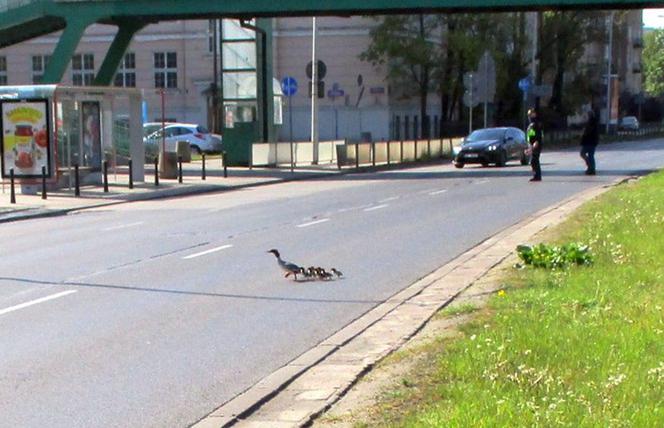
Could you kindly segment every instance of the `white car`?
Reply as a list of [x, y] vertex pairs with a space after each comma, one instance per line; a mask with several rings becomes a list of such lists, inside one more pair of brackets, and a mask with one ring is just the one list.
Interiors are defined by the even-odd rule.
[[619, 126], [620, 129], [627, 130], [638, 130], [640, 125], [638, 119], [634, 116], [626, 116], [621, 119]]
[[[178, 141], [187, 141], [193, 153], [217, 153], [222, 151], [222, 139], [221, 135], [211, 133], [203, 126], [194, 124], [176, 123], [169, 123], [163, 129], [165, 140], [165, 150], [168, 152], [176, 152], [176, 145]], [[162, 138], [162, 131], [160, 123], [156, 130], [143, 139], [146, 144], [161, 144]]]

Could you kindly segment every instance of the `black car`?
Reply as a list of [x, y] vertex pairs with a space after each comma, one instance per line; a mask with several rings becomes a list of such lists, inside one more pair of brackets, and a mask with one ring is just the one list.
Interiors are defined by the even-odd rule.
[[529, 146], [526, 141], [526, 137], [524, 132], [517, 128], [507, 127], [500, 128], [487, 128], [474, 131], [467, 137], [464, 140], [454, 155], [454, 166], [461, 169], [466, 164], [480, 164], [484, 166], [491, 164], [498, 166], [504, 166], [509, 160], [519, 160], [522, 165], [526, 165], [530, 162], [528, 152]]

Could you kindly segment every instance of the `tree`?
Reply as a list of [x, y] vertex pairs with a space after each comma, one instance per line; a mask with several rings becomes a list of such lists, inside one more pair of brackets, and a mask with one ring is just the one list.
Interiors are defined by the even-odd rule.
[[644, 64], [645, 82], [645, 88], [646, 92], [654, 96], [664, 95], [664, 29], [658, 29], [646, 34], [644, 38], [644, 46], [642, 58]]
[[420, 113], [422, 121], [422, 136], [426, 138], [429, 134], [427, 110], [428, 97], [436, 64], [436, 46], [433, 41], [434, 33], [437, 29], [437, 24], [433, 15], [410, 15], [390, 16], [379, 19], [379, 24], [370, 31], [371, 41], [369, 48], [361, 54], [360, 58], [375, 65], [387, 65], [387, 78], [391, 85], [407, 93], [413, 91], [418, 94]]

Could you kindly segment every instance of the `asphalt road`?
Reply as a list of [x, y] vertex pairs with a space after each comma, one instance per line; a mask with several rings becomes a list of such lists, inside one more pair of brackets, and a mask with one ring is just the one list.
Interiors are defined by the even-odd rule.
[[[457, 171], [448, 164], [387, 172], [356, 174], [176, 199], [134, 203], [109, 208], [88, 210], [64, 217], [32, 220], [0, 225], [0, 272], [0, 426], [7, 427], [174, 427], [192, 424], [263, 377], [314, 346], [385, 299], [501, 229], [584, 189], [601, 185], [627, 175], [644, 173], [664, 165], [664, 141], [600, 146], [597, 177], [586, 177], [576, 152], [543, 153], [544, 182], [529, 184], [530, 168], [513, 165], [503, 168], [468, 167]], [[337, 267], [346, 274], [342, 280], [297, 282], [283, 278], [272, 255], [265, 251], [277, 247], [285, 259], [307, 266]]]

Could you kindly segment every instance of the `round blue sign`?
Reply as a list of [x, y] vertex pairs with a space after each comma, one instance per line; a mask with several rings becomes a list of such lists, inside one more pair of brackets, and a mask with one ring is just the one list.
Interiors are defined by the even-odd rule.
[[290, 97], [297, 93], [298, 87], [297, 81], [293, 77], [287, 76], [282, 79], [281, 83], [281, 87], [282, 91], [285, 96]]
[[524, 92], [528, 92], [532, 84], [530, 76], [529, 76], [519, 80], [518, 85], [520, 89]]

